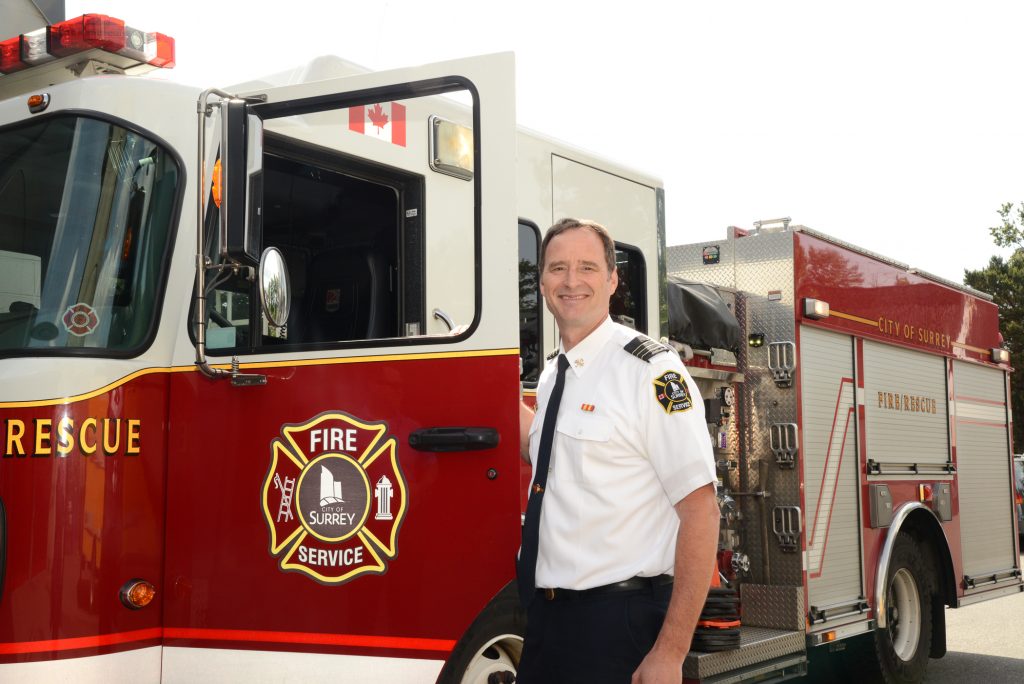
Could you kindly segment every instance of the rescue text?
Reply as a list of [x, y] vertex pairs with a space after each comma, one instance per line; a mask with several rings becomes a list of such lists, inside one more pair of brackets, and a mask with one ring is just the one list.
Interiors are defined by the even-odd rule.
[[120, 454], [137, 457], [140, 453], [141, 433], [141, 419], [103, 418], [90, 417], [78, 420], [70, 416], [65, 416], [59, 419], [39, 418], [25, 420], [10, 418], [0, 421], [0, 443], [3, 447], [3, 458], [28, 457], [67, 457], [71, 455], [89, 456], [98, 453], [108, 456]]

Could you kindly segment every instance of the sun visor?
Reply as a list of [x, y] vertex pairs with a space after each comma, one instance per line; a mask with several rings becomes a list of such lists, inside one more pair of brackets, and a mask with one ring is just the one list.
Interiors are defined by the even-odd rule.
[[670, 338], [695, 348], [704, 349], [716, 348], [737, 351], [739, 347], [740, 335], [739, 323], [725, 301], [715, 289], [710, 285], [688, 281], [674, 277], [668, 277], [667, 294], [669, 310], [669, 330]]

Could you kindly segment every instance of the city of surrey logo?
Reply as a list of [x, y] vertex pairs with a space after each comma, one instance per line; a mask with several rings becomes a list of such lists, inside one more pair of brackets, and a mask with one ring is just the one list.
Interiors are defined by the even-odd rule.
[[366, 422], [338, 411], [324, 412], [304, 423], [284, 425], [270, 444], [271, 464], [262, 488], [262, 507], [270, 535], [269, 551], [283, 571], [303, 573], [321, 583], [340, 584], [365, 574], [383, 574], [397, 554], [397, 537], [408, 505], [408, 492], [398, 459], [396, 439], [387, 433], [387, 424]]

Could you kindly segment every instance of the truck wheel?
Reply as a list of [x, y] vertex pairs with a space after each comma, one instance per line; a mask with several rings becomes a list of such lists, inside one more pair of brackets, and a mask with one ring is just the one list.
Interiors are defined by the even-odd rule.
[[882, 678], [889, 684], [913, 684], [922, 681], [929, 657], [932, 633], [932, 597], [934, 583], [931, 571], [923, 562], [925, 555], [919, 545], [908, 535], [900, 535], [890, 562], [887, 580], [887, 626], [874, 632], [875, 660]]
[[523, 635], [525, 631], [525, 621], [519, 608], [518, 600], [514, 585], [500, 593], [478, 617], [460, 640], [438, 678], [437, 684], [510, 684], [514, 683], [523, 647]]

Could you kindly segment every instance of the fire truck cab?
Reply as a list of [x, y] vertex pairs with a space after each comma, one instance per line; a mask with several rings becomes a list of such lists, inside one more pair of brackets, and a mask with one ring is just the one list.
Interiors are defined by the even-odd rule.
[[398, 681], [487, 682], [489, 674], [515, 671], [522, 631], [511, 590], [525, 488], [518, 448], [520, 382], [529, 390], [558, 334], [536, 291], [540, 231], [562, 215], [586, 216], [611, 225], [618, 240], [622, 284], [613, 315], [656, 337], [662, 335], [660, 255], [664, 246], [663, 193], [658, 180], [516, 127], [512, 56], [508, 53], [374, 74], [332, 57], [239, 87], [205, 90], [133, 75], [174, 61], [173, 40], [101, 15], [85, 15], [0, 42], [0, 491], [0, 679], [43, 681]]

